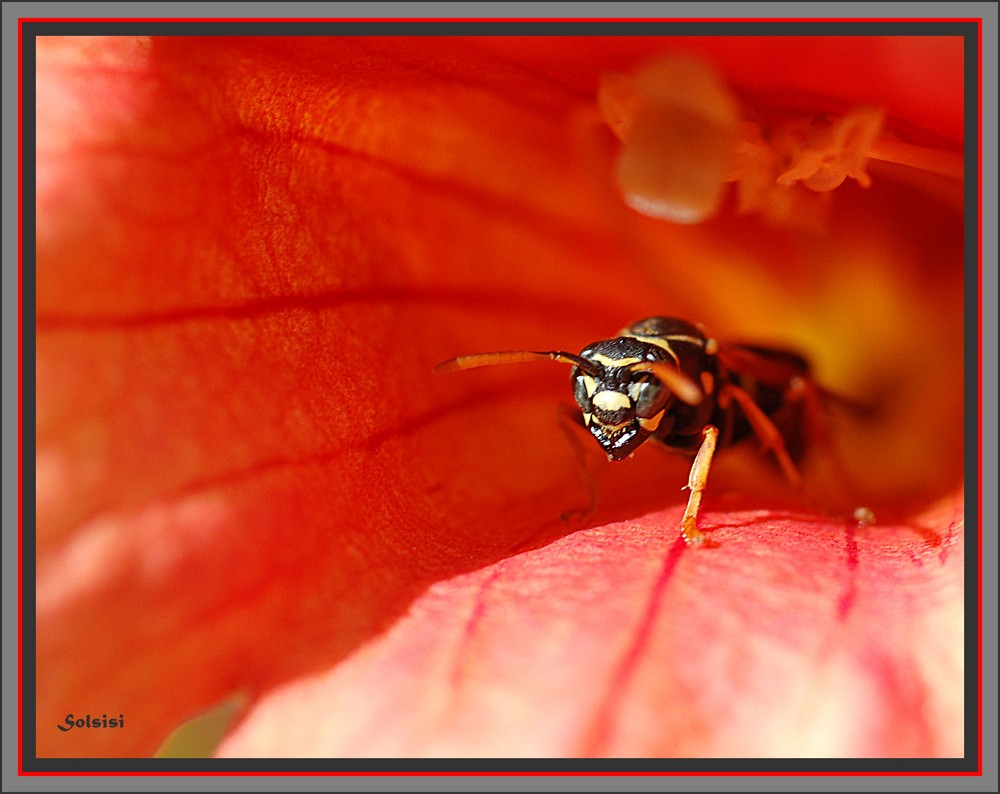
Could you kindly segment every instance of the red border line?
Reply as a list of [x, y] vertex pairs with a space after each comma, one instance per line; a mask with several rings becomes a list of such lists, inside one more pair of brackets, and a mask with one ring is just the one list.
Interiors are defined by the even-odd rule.
[[983, 547], [983, 361], [984, 356], [983, 343], [983, 105], [983, 79], [982, 74], [983, 52], [982, 20], [978, 20], [978, 122], [977, 126], [978, 134], [978, 280], [977, 284], [978, 336], [977, 354], [978, 358], [978, 492], [977, 496], [978, 524], [978, 673], [978, 771], [982, 775], [983, 757]]

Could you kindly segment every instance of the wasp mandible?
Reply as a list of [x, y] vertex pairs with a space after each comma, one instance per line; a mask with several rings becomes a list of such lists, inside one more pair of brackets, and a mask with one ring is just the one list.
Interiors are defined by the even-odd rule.
[[750, 345], [721, 345], [700, 326], [677, 318], [649, 317], [621, 331], [616, 337], [589, 344], [577, 355], [562, 351], [508, 351], [465, 355], [439, 363], [433, 372], [444, 373], [484, 366], [548, 359], [572, 365], [571, 382], [583, 424], [613, 462], [627, 458], [649, 438], [693, 457], [688, 480], [689, 498], [681, 523], [683, 538], [690, 545], [706, 544], [706, 535], [697, 527], [697, 516], [715, 450], [754, 436], [772, 453], [790, 484], [798, 490], [802, 483], [795, 461], [802, 453], [807, 424], [818, 410], [820, 390], [811, 377], [808, 361], [794, 352]]

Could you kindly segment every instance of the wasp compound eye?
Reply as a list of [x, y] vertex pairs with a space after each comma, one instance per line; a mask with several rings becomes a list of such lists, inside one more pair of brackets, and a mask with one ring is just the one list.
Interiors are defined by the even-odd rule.
[[635, 412], [638, 417], [645, 419], [651, 419], [663, 410], [670, 396], [669, 390], [659, 381], [655, 379], [645, 379], [632, 384], [628, 390], [635, 403]]
[[574, 368], [572, 379], [574, 397], [577, 403], [584, 411], [588, 413], [592, 411], [592, 398], [598, 390], [600, 385], [598, 379], [591, 375]]

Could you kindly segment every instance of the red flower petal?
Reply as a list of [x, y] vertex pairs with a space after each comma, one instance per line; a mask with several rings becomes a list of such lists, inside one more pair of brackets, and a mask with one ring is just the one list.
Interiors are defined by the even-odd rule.
[[739, 509], [703, 516], [723, 545], [709, 553], [690, 550], [676, 537], [679, 509], [581, 531], [541, 548], [433, 586], [390, 631], [359, 649], [340, 666], [281, 687], [264, 699], [220, 748], [222, 756], [364, 757], [767, 756], [953, 756], [962, 754], [962, 547], [961, 498], [945, 501], [926, 522], [950, 528], [939, 543], [929, 543], [905, 526], [863, 530], [766, 511]]
[[[591, 467], [602, 492], [594, 530], [517, 558], [578, 526], [559, 517], [588, 501], [576, 451], [559, 429], [555, 405], [566, 397], [565, 371], [543, 365], [434, 378], [429, 368], [450, 355], [502, 347], [579, 347], [647, 313], [672, 313], [765, 341], [790, 340], [808, 348], [825, 383], [890, 407], [877, 426], [846, 430], [836, 438], [863, 485], [844, 496], [817, 465], [814, 487], [829, 496], [899, 512], [952, 491], [961, 477], [961, 390], [927, 385], [961, 383], [961, 215], [951, 206], [875, 174], [871, 191], [840, 187], [828, 237], [764, 229], [751, 219], [729, 217], [684, 230], [636, 216], [621, 204], [610, 174], [616, 146], [593, 106], [600, 71], [628, 69], [652, 52], [652, 40], [510, 41], [501, 58], [499, 40], [356, 39], [72, 40], [40, 41], [38, 172], [38, 747], [40, 755], [149, 755], [176, 724], [235, 690], [258, 696], [304, 676], [356, 671], [357, 647], [392, 628], [422, 591], [444, 579], [436, 599], [493, 574], [498, 560], [525, 583], [538, 559], [552, 572], [537, 603], [577, 611], [582, 585], [574, 568], [592, 538], [623, 538], [613, 522], [679, 503], [686, 467], [650, 453], [617, 468]], [[806, 536], [802, 547], [778, 547], [734, 530], [718, 557], [685, 554], [675, 569], [746, 566], [763, 596], [784, 605], [803, 589], [784, 590], [771, 562], [798, 554], [828, 605], [845, 581], [830, 549], [843, 550], [843, 529], [794, 521], [786, 529]], [[929, 56], [923, 40], [864, 42], [846, 62], [823, 44], [810, 99], [852, 100], [844, 75], [896, 52], [908, 64]], [[873, 68], [863, 97], [946, 136], [960, 129], [961, 103], [932, 80], [923, 89], [938, 105], [931, 123], [911, 110], [912, 91]], [[773, 103], [810, 86], [742, 70], [769, 58], [745, 44], [691, 43], [717, 62], [738, 90]], [[592, 572], [615, 582], [613, 569], [655, 571], [670, 554], [676, 516], [670, 511]], [[614, 691], [615, 652], [587, 661], [607, 624], [582, 624], [554, 657]], [[769, 474], [742, 471], [735, 455], [712, 470], [712, 493], [756, 492], [760, 501], [730, 519], [741, 522], [782, 488]], [[553, 737], [550, 752], [647, 752], [615, 729], [604, 738]], [[128, 730], [58, 732], [67, 712], [126, 713]], [[889, 615], [874, 604], [852, 613], [865, 629], [844, 646], [845, 666], [876, 664], [855, 655]], [[872, 681], [898, 681], [919, 621], [900, 623], [901, 650]], [[625, 590], [614, 609], [638, 621], [652, 585]], [[962, 62], [953, 44], [937, 53], [939, 69], [957, 86]], [[705, 580], [671, 583], [682, 604], [703, 603]], [[722, 633], [709, 634], [705, 673], [727, 658]], [[665, 687], [675, 708], [689, 684], [652, 678], [641, 686]], [[873, 570], [886, 571], [902, 545], [872, 550]], [[936, 739], [905, 745], [933, 755], [953, 746]], [[897, 617], [913, 598], [902, 591], [884, 607]], [[324, 721], [326, 705], [318, 700], [303, 722]], [[809, 41], [790, 40], [782, 53], [805, 53]], [[896, 744], [876, 738], [864, 745], [875, 754]], [[645, 734], [646, 716], [619, 729]], [[618, 652], [638, 636], [622, 626]], [[948, 705], [951, 679], [933, 696]], [[385, 663], [400, 670], [391, 642]], [[744, 594], [723, 590], [730, 608]], [[700, 705], [683, 719], [707, 719]], [[951, 578], [941, 591], [960, 596]]]

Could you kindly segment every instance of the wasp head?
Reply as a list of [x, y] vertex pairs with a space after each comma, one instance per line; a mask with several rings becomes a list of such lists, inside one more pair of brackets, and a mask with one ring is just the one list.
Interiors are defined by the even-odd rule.
[[[637, 335], [623, 332], [623, 336], [594, 343], [577, 355], [562, 351], [538, 351], [518, 350], [466, 355], [441, 362], [434, 367], [434, 372], [443, 373], [479, 367], [548, 359], [573, 365], [572, 380], [575, 398], [582, 411], [585, 425], [612, 460], [621, 460], [629, 456], [652, 434], [669, 432], [676, 419], [671, 407], [675, 398], [691, 407], [702, 402], [703, 392], [681, 369], [680, 361], [668, 345], [673, 336], [660, 337], [658, 325], [652, 342], [644, 341]], [[680, 338], [686, 341], [699, 341], [684, 334]], [[637, 332], [646, 330], [646, 324], [636, 325]]]
[[660, 379], [650, 372], [639, 369], [646, 359], [644, 350], [642, 356], [631, 355], [632, 340], [616, 339], [595, 344], [579, 354], [593, 367], [574, 367], [571, 377], [576, 401], [582, 412], [585, 425], [609, 457], [614, 460], [626, 459], [663, 424], [673, 393]]

